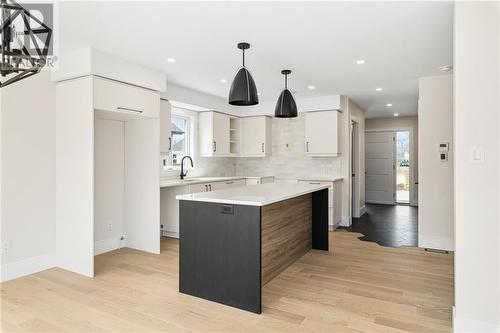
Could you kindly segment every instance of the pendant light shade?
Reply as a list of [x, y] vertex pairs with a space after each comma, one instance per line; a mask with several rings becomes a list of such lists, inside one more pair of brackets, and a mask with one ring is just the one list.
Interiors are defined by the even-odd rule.
[[275, 110], [275, 117], [282, 118], [290, 118], [297, 117], [297, 107], [293, 95], [287, 87], [287, 75], [292, 72], [289, 70], [282, 70], [281, 72], [285, 77], [285, 86], [278, 99]]
[[243, 54], [243, 63], [242, 67], [238, 70], [234, 78], [230, 89], [229, 96], [229, 104], [239, 106], [247, 106], [254, 105], [258, 104], [258, 96], [257, 89], [255, 83], [251, 74], [245, 66], [245, 50], [250, 48], [250, 44], [246, 43], [239, 43], [238, 48], [242, 50]]

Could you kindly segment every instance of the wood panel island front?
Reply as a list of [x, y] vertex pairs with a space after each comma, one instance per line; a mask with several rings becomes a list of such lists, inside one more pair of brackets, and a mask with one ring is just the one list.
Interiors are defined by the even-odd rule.
[[328, 251], [328, 185], [294, 184], [282, 184], [270, 183], [260, 185], [183, 195], [178, 196], [180, 213], [179, 284], [180, 292], [257, 313], [261, 313], [261, 293], [262, 287], [311, 249]]

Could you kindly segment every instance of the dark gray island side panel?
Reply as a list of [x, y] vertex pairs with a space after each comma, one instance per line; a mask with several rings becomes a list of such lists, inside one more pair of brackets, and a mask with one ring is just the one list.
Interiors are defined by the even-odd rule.
[[179, 286], [180, 292], [203, 298], [257, 313], [261, 313], [261, 227], [260, 223], [261, 207], [257, 206], [236, 205], [180, 200], [180, 221]]

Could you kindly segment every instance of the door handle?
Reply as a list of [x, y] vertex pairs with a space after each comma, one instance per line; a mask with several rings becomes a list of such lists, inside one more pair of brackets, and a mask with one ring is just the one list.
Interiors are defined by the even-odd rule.
[[209, 186], [209, 191], [213, 191], [212, 190], [211, 184], [207, 185]]
[[264, 143], [262, 143], [261, 146], [262, 146], [261, 149], [264, 154]]
[[226, 184], [232, 184], [235, 182], [233, 181], [230, 181], [226, 182]]
[[213, 152], [216, 152], [216, 141], [213, 141]]
[[203, 185], [205, 186], [205, 190], [208, 191], [208, 185]]
[[172, 139], [173, 138], [169, 137], [169, 151], [173, 150], [172, 149]]
[[306, 152], [309, 152], [309, 142], [306, 142]]
[[143, 113], [143, 111], [141, 110], [129, 108], [123, 107], [118, 106], [117, 109], [118, 110], [131, 112], [138, 113]]

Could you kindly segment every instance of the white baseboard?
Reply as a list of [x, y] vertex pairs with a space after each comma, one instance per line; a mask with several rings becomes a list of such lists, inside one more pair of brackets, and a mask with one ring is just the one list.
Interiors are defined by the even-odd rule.
[[338, 226], [349, 227], [351, 225], [351, 221], [350, 217], [346, 216], [343, 216], [341, 220], [337, 225]]
[[418, 248], [424, 248], [449, 251], [454, 251], [454, 243], [452, 238], [443, 237], [426, 235], [419, 233], [418, 236]]
[[125, 246], [125, 240], [127, 239], [122, 240], [122, 235], [118, 235], [103, 240], [95, 241], [94, 248], [94, 255], [98, 255], [115, 250], [116, 250]]
[[1, 282], [3, 282], [39, 272], [48, 269], [56, 267], [56, 257], [55, 253], [48, 253], [48, 254], [32, 257], [18, 261], [5, 264], [1, 264]]
[[360, 217], [364, 215], [365, 214], [367, 209], [366, 210], [366, 205], [363, 205], [360, 209]]
[[164, 237], [177, 238], [178, 240], [179, 236], [179, 233], [177, 232], [173, 232], [162, 230], [161, 235]]

